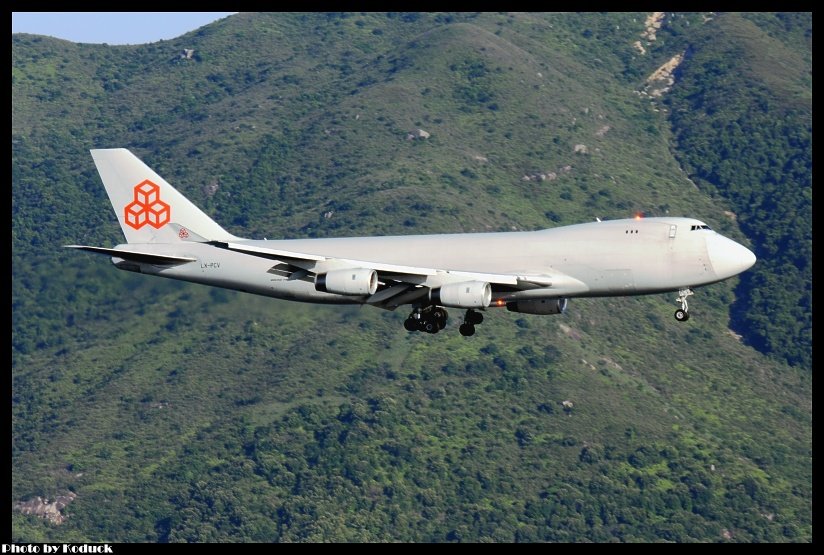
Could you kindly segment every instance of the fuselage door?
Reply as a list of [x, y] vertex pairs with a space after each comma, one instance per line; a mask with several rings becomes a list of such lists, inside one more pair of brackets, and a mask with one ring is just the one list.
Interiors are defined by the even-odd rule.
[[677, 227], [677, 225], [673, 225], [670, 225], [669, 233], [669, 237], [670, 239], [674, 239], [676, 235]]

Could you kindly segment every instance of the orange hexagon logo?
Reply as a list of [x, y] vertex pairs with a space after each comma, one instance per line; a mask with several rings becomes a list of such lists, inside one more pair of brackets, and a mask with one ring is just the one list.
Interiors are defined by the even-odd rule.
[[140, 230], [146, 223], [157, 229], [170, 222], [170, 205], [159, 199], [160, 187], [149, 180], [145, 180], [134, 187], [134, 200], [124, 208], [125, 221], [130, 227]]

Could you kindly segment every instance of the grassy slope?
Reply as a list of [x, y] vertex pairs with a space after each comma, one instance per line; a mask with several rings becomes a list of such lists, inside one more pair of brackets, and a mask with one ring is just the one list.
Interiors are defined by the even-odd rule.
[[[477, 336], [466, 340], [450, 329], [434, 338], [402, 332], [402, 314], [296, 305], [118, 273], [99, 259], [60, 252], [38, 257], [34, 248], [71, 242], [114, 244], [120, 233], [86, 151], [91, 147], [127, 145], [236, 234], [267, 237], [533, 228], [635, 212], [697, 215], [725, 233], [742, 238], [722, 214], [725, 206], [702, 196], [683, 178], [667, 150], [667, 124], [632, 94], [631, 78], [594, 63], [583, 42], [568, 31], [572, 23], [594, 27], [603, 44], [621, 43], [600, 16], [483, 15], [401, 22], [371, 15], [327, 21], [324, 15], [265, 17], [242, 13], [179, 39], [140, 47], [97, 47], [23, 36], [13, 38], [13, 322], [13, 500], [73, 488], [79, 495], [61, 529], [16, 514], [12, 523], [18, 539], [166, 540], [321, 539], [720, 539], [725, 528], [737, 539], [810, 539], [810, 379], [745, 348], [726, 330], [732, 283], [701, 290], [691, 322], [676, 326], [668, 296], [573, 302], [568, 317], [542, 318], [492, 312]], [[554, 182], [523, 182], [523, 174], [567, 166], [574, 168]], [[643, 15], [621, 19], [628, 38], [639, 34]], [[420, 127], [433, 134], [428, 141], [406, 141], [408, 131]], [[175, 59], [183, 47], [196, 48], [197, 62]], [[616, 47], [614, 57], [603, 65], [632, 58]], [[590, 146], [590, 156], [572, 153], [578, 142]], [[559, 405], [566, 398], [576, 403], [570, 416]], [[219, 184], [211, 198], [204, 185]]]

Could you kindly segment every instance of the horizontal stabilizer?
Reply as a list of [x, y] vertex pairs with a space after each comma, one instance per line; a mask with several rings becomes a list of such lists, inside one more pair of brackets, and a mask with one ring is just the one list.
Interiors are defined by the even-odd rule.
[[177, 265], [195, 261], [195, 258], [164, 255], [136, 251], [132, 251], [99, 247], [76, 245], [66, 245], [65, 248], [72, 248], [85, 251], [119, 258], [139, 263], [144, 263], [158, 265]]

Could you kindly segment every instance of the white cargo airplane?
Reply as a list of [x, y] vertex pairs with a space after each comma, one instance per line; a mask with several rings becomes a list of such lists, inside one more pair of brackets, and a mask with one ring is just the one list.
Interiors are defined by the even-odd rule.
[[127, 149], [102, 149], [90, 151], [128, 243], [111, 248], [75, 245], [67, 247], [108, 255], [116, 268], [296, 301], [337, 304], [364, 304], [390, 310], [411, 304], [412, 312], [405, 322], [406, 330], [436, 333], [446, 326], [448, 306], [467, 310], [459, 332], [470, 337], [484, 317], [478, 310], [501, 306], [518, 313], [546, 315], [565, 312], [568, 298], [640, 295], [678, 291], [676, 319], [685, 322], [689, 317], [687, 300], [692, 288], [724, 280], [749, 269], [756, 261], [755, 255], [745, 247], [717, 233], [699, 220], [679, 217], [654, 217], [592, 222], [530, 232], [481, 233], [282, 240], [252, 240], [232, 236]]

